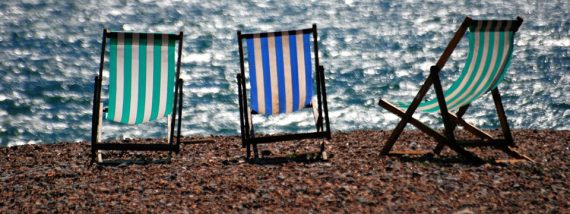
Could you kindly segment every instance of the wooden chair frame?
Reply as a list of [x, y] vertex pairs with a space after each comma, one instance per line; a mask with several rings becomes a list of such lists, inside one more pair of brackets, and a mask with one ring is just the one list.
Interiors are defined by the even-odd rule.
[[[449, 112], [444, 95], [439, 74], [452, 53], [470, 25], [474, 22], [470, 17], [466, 17], [436, 64], [430, 68], [430, 73], [406, 111], [403, 111], [384, 99], [380, 99], [378, 104], [382, 107], [402, 118], [392, 133], [381, 151], [382, 155], [423, 154], [429, 153], [428, 152], [408, 151], [391, 151], [393, 146], [401, 134], [407, 124], [410, 123], [423, 132], [434, 138], [438, 143], [432, 153], [439, 154], [446, 145], [454, 151], [463, 156], [475, 162], [483, 162], [485, 161], [469, 151], [465, 150], [465, 147], [470, 147], [487, 146], [497, 148], [514, 158], [532, 161], [531, 159], [517, 152], [510, 147], [515, 146], [503, 106], [500, 93], [498, 88], [492, 89], [492, 95], [500, 123], [504, 138], [496, 138], [480, 129], [466, 122], [462, 118], [468, 109], [469, 105], [462, 106], [456, 113]], [[432, 85], [435, 91], [441, 115], [444, 125], [444, 136], [413, 117], [413, 114]], [[457, 140], [454, 133], [457, 126], [462, 126], [467, 131], [482, 139], [481, 141], [477, 141]], [[522, 23], [524, 19], [517, 17], [513, 32], [516, 32]]]
[[[105, 51], [107, 39], [117, 34], [119, 32], [110, 32], [105, 28], [103, 32], [101, 58], [99, 72], [95, 77], [93, 103], [92, 131], [91, 144], [91, 162], [100, 162], [95, 159], [99, 150], [119, 150], [123, 151], [127, 150], [140, 151], [169, 151], [169, 158], [173, 152], [179, 153], [180, 147], [181, 121], [183, 102], [183, 81], [180, 77], [181, 58], [183, 41], [183, 32], [179, 32], [179, 34], [168, 34], [169, 38], [174, 38], [178, 43], [178, 48], [175, 79], [176, 77], [172, 115], [169, 119], [168, 136], [167, 135], [168, 144], [159, 144], [125, 143], [99, 143], [99, 134], [102, 129], [102, 115], [107, 109], [102, 109], [101, 97], [102, 81], [104, 67]], [[176, 133], [176, 143], [174, 143], [174, 132], [175, 127], [177, 128]], [[148, 35], [148, 33], [142, 33], [139, 35]], [[154, 34], [157, 35], [164, 35], [162, 34]]]
[[[256, 136], [254, 130], [252, 119], [253, 112], [249, 110], [248, 105], [245, 71], [243, 44], [242, 40], [253, 37], [255, 34], [242, 34], [241, 31], [237, 31], [237, 35], [239, 48], [240, 64], [240, 73], [237, 74], [237, 79], [240, 114], [240, 126], [242, 143], [242, 147], [246, 148], [246, 159], [251, 158], [251, 147], [253, 147], [254, 156], [255, 160], [259, 158], [257, 147], [258, 144], [272, 143], [284, 141], [308, 139], [320, 139], [331, 140], [331, 135], [326, 94], [324, 71], [324, 67], [319, 64], [317, 36], [317, 27], [314, 23], [312, 28], [302, 29], [303, 33], [312, 33], [313, 37], [313, 49], [315, 61], [316, 75], [314, 78], [316, 81], [316, 93], [318, 105], [318, 116], [316, 122], [316, 132], [288, 134], [265, 136]], [[321, 143], [321, 154], [325, 153], [325, 143]], [[293, 35], [296, 31], [290, 31], [272, 32], [277, 33], [288, 32]], [[261, 37], [270, 33], [260, 33]]]

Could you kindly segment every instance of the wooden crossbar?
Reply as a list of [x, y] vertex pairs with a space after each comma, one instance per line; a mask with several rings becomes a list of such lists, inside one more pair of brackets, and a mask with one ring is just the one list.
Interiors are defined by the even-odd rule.
[[456, 115], [452, 113], [449, 113], [450, 116], [453, 121], [458, 124], [465, 128], [465, 130], [466, 130], [475, 135], [483, 139], [492, 140], [493, 138], [491, 135], [476, 127], [468, 123], [464, 120]]
[[[442, 135], [433, 129], [416, 119], [412, 117], [409, 122], [417, 128], [429, 135], [433, 137], [434, 137], [437, 142], [443, 143], [447, 141], [446, 137]], [[379, 104], [381, 106], [387, 110], [395, 114], [401, 118], [403, 118], [405, 114], [405, 112], [404, 112], [398, 108], [388, 101], [383, 99], [380, 99]]]

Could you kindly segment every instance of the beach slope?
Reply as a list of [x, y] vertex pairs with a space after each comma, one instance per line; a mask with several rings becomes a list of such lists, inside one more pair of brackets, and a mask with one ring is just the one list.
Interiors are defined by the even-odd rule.
[[[115, 153], [106, 155], [113, 159], [130, 160], [114, 165], [90, 165], [90, 148], [87, 142], [20, 146], [0, 148], [0, 213], [72, 211], [93, 212], [111, 211], [116, 212], [189, 212], [202, 211], [220, 213], [229, 211], [309, 212], [435, 212], [439, 213], [462, 212], [550, 212], [569, 213], [570, 207], [570, 131], [532, 130], [514, 130], [513, 134], [518, 145], [517, 150], [533, 159], [536, 163], [494, 164], [472, 165], [458, 157], [448, 149], [437, 157], [388, 157], [378, 155], [390, 131], [367, 131], [335, 132], [328, 148], [329, 160], [325, 161], [311, 155], [319, 149], [316, 142], [279, 143], [259, 146], [265, 157], [258, 165], [244, 162], [244, 151], [238, 136], [187, 137], [183, 140], [213, 140], [208, 142], [181, 145], [181, 152], [173, 157], [170, 163], [161, 163], [167, 156], [163, 153]], [[435, 145], [431, 139], [415, 131], [406, 131], [395, 148], [430, 149]], [[470, 150], [490, 161], [507, 157], [503, 153], [488, 148]]]

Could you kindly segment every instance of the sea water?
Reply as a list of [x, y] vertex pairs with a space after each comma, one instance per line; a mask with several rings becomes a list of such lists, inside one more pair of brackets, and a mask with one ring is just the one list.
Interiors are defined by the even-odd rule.
[[[182, 135], [236, 135], [240, 134], [237, 89], [235, 75], [240, 71], [236, 31], [249, 32], [272, 31], [310, 28], [313, 23], [317, 23], [320, 61], [325, 70], [331, 126], [333, 131], [346, 131], [360, 129], [391, 130], [399, 119], [377, 105], [379, 97], [391, 100], [410, 101], [466, 15], [476, 19], [513, 19], [520, 15], [525, 21], [516, 36], [512, 64], [504, 82], [500, 85], [507, 116], [513, 129], [570, 129], [570, 2], [566, 0], [478, 1], [383, 1], [230, 1], [72, 0], [2, 0], [0, 4], [0, 146], [67, 141], [90, 141], [94, 80], [99, 68], [103, 28], [116, 31], [155, 32], [184, 32], [181, 76], [184, 80], [184, 103], [182, 125]], [[288, 116], [254, 118], [257, 132], [270, 133], [315, 130], [310, 110]], [[103, 128], [103, 138], [158, 137], [166, 135], [165, 120], [141, 126], [119, 126], [105, 122]], [[492, 99], [487, 95], [473, 103], [465, 118], [469, 122], [484, 128], [499, 128]], [[446, 88], [463, 67], [468, 45], [464, 38], [442, 71], [443, 84]], [[435, 127], [441, 127], [440, 115], [417, 113], [416, 117]]]

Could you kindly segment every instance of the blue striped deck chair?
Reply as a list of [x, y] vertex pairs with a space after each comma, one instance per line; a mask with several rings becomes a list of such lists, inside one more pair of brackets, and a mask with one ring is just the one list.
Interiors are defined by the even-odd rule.
[[[237, 76], [239, 99], [242, 146], [246, 148], [246, 159], [251, 158], [251, 147], [253, 147], [254, 159], [258, 158], [257, 144], [306, 139], [322, 139], [320, 154], [322, 158], [326, 160], [325, 144], [331, 137], [327, 105], [324, 72], [324, 68], [319, 64], [317, 36], [317, 27], [314, 23], [312, 28], [279, 32], [244, 34], [238, 31], [238, 39], [241, 71]], [[316, 132], [259, 136], [255, 135], [252, 120], [253, 115], [261, 115], [268, 116], [292, 113], [306, 108], [312, 109], [316, 128]], [[246, 77], [249, 77], [249, 90], [250, 96], [248, 100], [246, 85]], [[249, 76], [245, 75], [245, 61], [247, 57]], [[244, 40], [246, 48], [242, 46]]]
[[[523, 21], [519, 16], [516, 20], [473, 20], [467, 17], [461, 25], [437, 62], [430, 70], [430, 74], [411, 103], [403, 103], [393, 104], [383, 99], [378, 102], [380, 106], [402, 118], [394, 130], [381, 151], [382, 155], [421, 154], [432, 153], [424, 151], [391, 151], [393, 146], [405, 127], [409, 123], [434, 138], [438, 143], [432, 154], [439, 154], [445, 145], [470, 161], [481, 163], [485, 161], [464, 148], [471, 147], [487, 146], [500, 149], [515, 159], [510, 161], [524, 160], [533, 161], [510, 148], [515, 146], [503, 107], [498, 87], [503, 80], [511, 62], [513, 53], [515, 35]], [[468, 123], [462, 119], [471, 103], [489, 92], [491, 92], [504, 137], [499, 139]], [[443, 91], [439, 74], [448, 59], [466, 32], [469, 43], [469, 50], [464, 67], [459, 76], [446, 91]], [[444, 134], [441, 134], [411, 116], [417, 111], [431, 113], [440, 113], [444, 124]], [[453, 132], [459, 125], [467, 131], [476, 136], [477, 140], [457, 140]], [[429, 100], [422, 100], [433, 84], [437, 99]]]
[[[91, 154], [92, 162], [102, 162], [100, 150], [169, 151], [169, 158], [172, 152], [179, 152], [182, 100], [183, 94], [182, 87], [183, 83], [180, 77], [180, 62], [183, 37], [183, 33], [175, 34], [132, 33], [128, 32], [110, 32], [105, 29], [103, 33], [101, 58], [99, 72], [95, 79], [93, 106]], [[168, 125], [166, 143], [106, 143], [100, 142], [101, 138], [103, 119], [119, 124], [134, 125], [157, 121], [166, 117]], [[108, 70], [109, 74], [107, 106], [103, 106], [102, 97], [103, 70]], [[176, 143], [174, 143], [174, 129], [177, 124], [177, 130]], [[105, 56], [108, 51], [109, 55], [108, 63], [105, 63]], [[109, 51], [105, 50], [109, 39]], [[178, 50], [175, 49], [178, 42]]]

